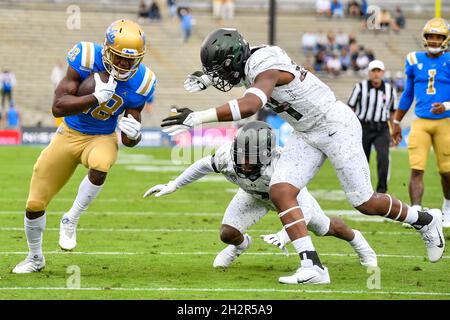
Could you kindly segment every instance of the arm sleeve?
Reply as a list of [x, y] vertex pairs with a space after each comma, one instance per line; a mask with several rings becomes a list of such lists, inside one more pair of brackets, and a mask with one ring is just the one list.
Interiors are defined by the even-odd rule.
[[408, 111], [414, 99], [414, 80], [412, 76], [408, 74], [406, 81], [405, 88], [404, 92], [403, 92], [399, 102], [398, 109], [406, 111]]
[[357, 104], [359, 101], [360, 94], [361, 90], [361, 87], [359, 83], [357, 84], [356, 84], [348, 101], [347, 104], [348, 105], [353, 109], [355, 109]]
[[177, 189], [183, 186], [198, 180], [206, 175], [211, 173], [215, 171], [212, 166], [212, 156], [207, 156], [197, 161], [190, 166], [180, 175], [173, 181], [176, 183]]

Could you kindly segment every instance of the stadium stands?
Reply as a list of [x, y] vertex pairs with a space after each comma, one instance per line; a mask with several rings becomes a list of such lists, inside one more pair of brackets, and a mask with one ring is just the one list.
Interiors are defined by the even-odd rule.
[[[1, 65], [8, 65], [17, 75], [16, 101], [22, 111], [24, 125], [35, 125], [38, 121], [45, 125], [54, 125], [50, 112], [53, 89], [50, 79], [51, 71], [56, 61], [64, 57], [66, 52], [79, 40], [101, 42], [106, 27], [113, 21], [120, 18], [130, 18], [136, 20], [136, 10], [121, 13], [115, 10], [109, 12], [94, 10], [90, 6], [81, 8], [81, 30], [71, 30], [65, 27], [69, 14], [61, 8], [53, 10], [47, 6], [44, 11], [35, 6], [20, 6], [21, 0], [13, 5], [0, 7], [0, 47]], [[247, 11], [238, 13], [232, 23], [225, 25], [213, 20], [208, 10], [196, 9], [193, 13], [196, 23], [191, 41], [187, 44], [183, 44], [179, 24], [168, 18], [164, 7], [162, 22], [144, 25], [149, 45], [148, 53], [144, 61], [159, 77], [153, 112], [144, 116], [144, 126], [158, 126], [162, 118], [168, 114], [170, 105], [191, 106], [195, 109], [201, 109], [215, 105], [241, 93], [238, 89], [226, 94], [213, 90], [197, 94], [187, 94], [183, 88], [183, 82], [187, 74], [200, 68], [199, 49], [203, 37], [210, 31], [219, 27], [237, 27], [252, 44], [267, 43], [268, 26], [266, 13], [259, 11], [251, 12]], [[390, 33], [376, 35], [371, 32], [358, 33], [358, 42], [374, 50], [376, 57], [385, 61], [386, 67], [394, 72], [403, 69], [404, 58], [407, 52], [421, 49], [420, 33], [425, 19], [408, 18], [407, 28], [398, 34]], [[339, 28], [346, 32], [357, 31], [360, 27], [359, 21], [352, 19], [337, 20], [317, 19], [311, 14], [280, 14], [277, 20], [277, 44], [285, 49], [297, 63], [301, 64], [304, 60], [301, 44], [301, 37], [304, 31], [331, 30]], [[352, 76], [324, 79], [335, 91], [338, 97], [345, 101], [353, 85], [359, 78]], [[135, 1], [127, 1], [134, 5]]]

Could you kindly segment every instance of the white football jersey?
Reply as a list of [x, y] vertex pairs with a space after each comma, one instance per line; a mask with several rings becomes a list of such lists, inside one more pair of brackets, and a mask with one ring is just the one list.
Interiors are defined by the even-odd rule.
[[275, 46], [263, 46], [255, 51], [248, 59], [245, 66], [245, 74], [244, 85], [248, 88], [252, 86], [257, 76], [263, 72], [272, 69], [286, 71], [294, 75], [295, 79], [288, 84], [280, 86], [274, 88], [272, 95], [268, 99], [268, 106], [277, 113], [297, 131], [305, 131], [309, 129], [332, 107], [336, 101], [336, 97], [329, 87], [320, 80], [313, 74], [293, 62], [286, 52], [279, 47]]
[[254, 181], [246, 178], [242, 178], [237, 175], [234, 169], [232, 156], [231, 153], [232, 141], [221, 146], [216, 152], [213, 158], [214, 164], [217, 170], [225, 176], [228, 181], [239, 186], [243, 190], [261, 200], [266, 200], [268, 205], [273, 206], [269, 198], [269, 184], [277, 162], [281, 153], [281, 148], [277, 147], [274, 151], [272, 156], [270, 165], [263, 168], [260, 177]]

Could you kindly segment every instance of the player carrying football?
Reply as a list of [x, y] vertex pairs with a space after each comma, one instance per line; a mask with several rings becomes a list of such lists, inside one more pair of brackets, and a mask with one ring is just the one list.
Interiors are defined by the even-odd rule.
[[362, 130], [358, 119], [348, 106], [337, 100], [333, 92], [314, 75], [294, 63], [282, 49], [276, 46], [260, 46], [251, 48], [238, 31], [234, 29], [220, 29], [208, 34], [201, 47], [201, 58], [204, 75], [194, 74], [187, 79], [186, 88], [192, 91], [202, 90], [211, 84], [219, 90], [225, 91], [242, 82], [247, 88], [242, 98], [232, 100], [218, 107], [198, 112], [185, 108], [179, 110], [179, 114], [164, 119], [162, 125], [169, 134], [176, 134], [203, 123], [221, 121], [234, 121], [254, 115], [266, 103], [294, 128], [271, 178], [269, 194], [279, 213], [280, 218], [301, 260], [301, 265], [293, 275], [279, 278], [280, 282], [289, 284], [312, 283], [321, 283], [329, 278], [328, 271], [322, 264], [307, 231], [304, 215], [297, 200], [298, 193], [306, 186], [319, 170], [327, 157], [331, 162], [349, 201], [357, 210], [368, 215], [378, 215], [413, 225], [422, 236], [427, 248], [429, 261], [436, 262], [442, 257], [445, 240], [442, 233], [442, 214], [440, 210], [418, 211], [387, 194], [374, 193], [371, 183], [369, 167], [362, 146]]
[[427, 52], [412, 52], [407, 55], [405, 65], [405, 72], [407, 76], [406, 86], [399, 103], [398, 109], [394, 115], [392, 136], [396, 144], [400, 143], [402, 139], [400, 123], [416, 97], [415, 112], [417, 119], [413, 120], [408, 141], [408, 148], [411, 171], [409, 186], [409, 192], [411, 204], [420, 210], [424, 191], [423, 177], [430, 148], [432, 144], [436, 155], [444, 197], [442, 206], [444, 227], [450, 227], [450, 104], [447, 103], [450, 99], [450, 53], [446, 52], [450, 38], [448, 22], [441, 18], [435, 18], [428, 21], [422, 30], [423, 42]]
[[[45, 267], [45, 259], [42, 250], [42, 237], [46, 222], [45, 210], [51, 200], [67, 182], [79, 164], [83, 164], [88, 169], [88, 173], [79, 186], [78, 193], [72, 207], [61, 219], [59, 244], [63, 250], [73, 250], [76, 245], [76, 227], [81, 214], [95, 198], [103, 187], [107, 174], [117, 157], [118, 143], [115, 131], [117, 124], [121, 132], [121, 139], [123, 144], [129, 147], [135, 146], [141, 139], [140, 113], [145, 104], [153, 95], [156, 78], [152, 71], [141, 63], [146, 51], [145, 35], [139, 25], [129, 20], [119, 20], [112, 23], [107, 29], [103, 46], [90, 42], [80, 42], [73, 47], [67, 55], [68, 67], [66, 75], [56, 89], [52, 109], [54, 117], [64, 117], [64, 122], [58, 129], [51, 143], [42, 152], [34, 166], [26, 208], [26, 214], [24, 222], [29, 250], [28, 257], [13, 269], [13, 273], [29, 273], [39, 271]], [[79, 92], [85, 83], [81, 83], [94, 73], [95, 84], [93, 80], [90, 89], [85, 87], [88, 92]], [[104, 83], [98, 73], [105, 71], [109, 74], [109, 80]], [[125, 114], [118, 123], [118, 118], [121, 113]]]
[[[275, 135], [272, 129], [264, 122], [258, 121], [252, 121], [245, 124], [239, 131], [233, 142], [225, 144], [218, 149], [213, 156], [208, 156], [195, 162], [174, 180], [164, 185], [157, 185], [151, 188], [145, 193], [144, 198], [156, 192], [156, 197], [172, 193], [183, 186], [193, 182], [208, 174], [216, 172], [224, 175], [226, 179], [240, 187], [238, 191], [228, 206], [224, 215], [220, 233], [220, 237], [223, 242], [229, 245], [218, 254], [213, 263], [214, 267], [226, 268], [251, 245], [252, 239], [246, 232], [248, 228], [255, 224], [271, 210], [276, 210], [269, 198], [269, 184], [273, 173], [282, 152], [282, 148], [277, 148], [275, 144]], [[303, 212], [307, 228], [318, 236], [333, 236], [348, 241], [360, 258], [360, 263], [367, 267], [377, 267], [377, 261], [376, 254], [359, 231], [350, 229], [341, 219], [327, 217], [317, 202], [305, 187], [297, 194], [297, 199]], [[286, 251], [285, 246], [290, 240], [284, 227], [279, 233], [262, 236], [265, 241]], [[328, 283], [330, 279], [324, 279], [323, 283]]]

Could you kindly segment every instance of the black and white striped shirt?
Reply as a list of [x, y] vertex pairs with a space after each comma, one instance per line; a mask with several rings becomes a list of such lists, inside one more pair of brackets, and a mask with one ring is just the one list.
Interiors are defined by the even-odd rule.
[[381, 86], [378, 89], [372, 86], [369, 80], [365, 80], [356, 84], [350, 97], [347, 104], [353, 109], [354, 109], [357, 116], [361, 122], [387, 122], [390, 117], [390, 112], [394, 112], [397, 108], [396, 103], [396, 91], [391, 84], [383, 81]]

